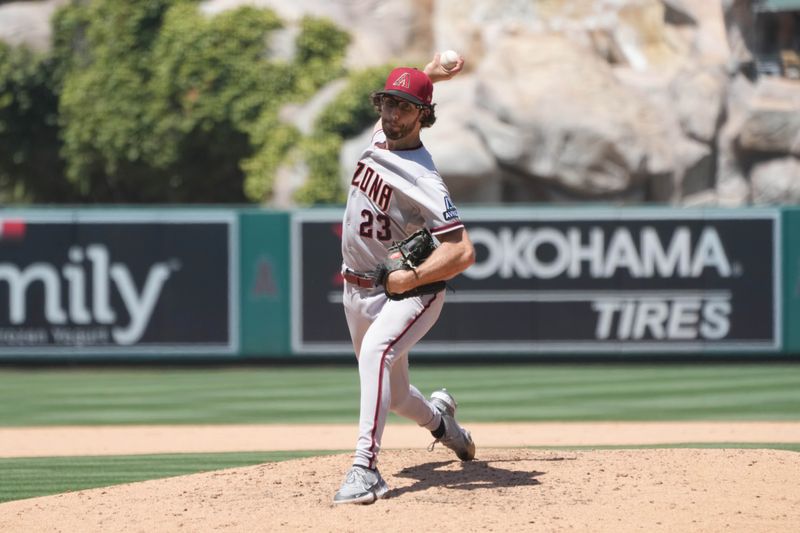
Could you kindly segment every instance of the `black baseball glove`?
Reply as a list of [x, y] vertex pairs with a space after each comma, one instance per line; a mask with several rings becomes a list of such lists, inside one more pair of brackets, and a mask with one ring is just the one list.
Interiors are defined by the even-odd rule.
[[389, 254], [386, 260], [377, 266], [373, 272], [375, 283], [383, 286], [386, 296], [394, 300], [400, 300], [421, 295], [437, 293], [445, 289], [446, 285], [444, 281], [439, 281], [419, 286], [409, 291], [397, 294], [389, 292], [386, 288], [386, 281], [390, 273], [396, 270], [413, 270], [427, 259], [436, 247], [433, 237], [427, 228], [423, 228], [399, 242], [395, 242], [389, 249]]

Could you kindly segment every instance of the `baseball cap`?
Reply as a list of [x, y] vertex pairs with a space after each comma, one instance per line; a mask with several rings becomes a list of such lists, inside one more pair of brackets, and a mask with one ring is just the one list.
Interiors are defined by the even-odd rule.
[[399, 97], [407, 100], [418, 105], [431, 105], [433, 89], [433, 83], [425, 73], [414, 68], [402, 67], [393, 69], [386, 80], [384, 90], [376, 94], [386, 94]]

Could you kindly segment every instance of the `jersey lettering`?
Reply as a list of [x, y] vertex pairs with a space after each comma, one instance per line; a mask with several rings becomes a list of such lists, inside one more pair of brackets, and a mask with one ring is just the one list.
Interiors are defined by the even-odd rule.
[[359, 185], [359, 177], [361, 173], [364, 169], [366, 165], [361, 161], [357, 162], [357, 167], [352, 178], [351, 183], [354, 187]]
[[380, 175], [362, 161], [359, 161], [351, 181], [351, 185], [358, 188], [365, 193], [382, 211], [388, 212], [393, 192], [393, 188], [380, 177]]
[[372, 236], [373, 214], [371, 211], [364, 209], [361, 214], [363, 221], [360, 225], [359, 233], [362, 237], [371, 238]]
[[376, 173], [375, 177], [375, 181], [373, 182], [368, 194], [371, 198], [375, 199], [378, 195], [381, 188], [383, 184], [383, 180]]
[[448, 195], [444, 197], [445, 206], [445, 210], [442, 214], [445, 220], [449, 221], [455, 219], [459, 217], [457, 208], [454, 205], [450, 199]]
[[380, 208], [384, 212], [388, 211], [393, 191], [392, 187], [385, 183], [380, 189], [379, 197], [376, 193], [377, 198], [373, 197], [373, 199], [377, 204]]
[[372, 238], [374, 221], [377, 221], [377, 227], [375, 232], [375, 236], [378, 240], [385, 241], [391, 240], [391, 229], [390, 225], [391, 219], [385, 214], [381, 213], [376, 215], [371, 211], [365, 208], [361, 213], [363, 221], [360, 225], [359, 230], [359, 234], [363, 237], [368, 238]]
[[362, 191], [366, 192], [373, 177], [377, 175], [371, 167], [367, 167], [366, 171], [360, 184], [359, 187]]
[[375, 217], [377, 221], [380, 225], [376, 232], [376, 236], [379, 240], [386, 241], [392, 240], [391, 239], [390, 218], [384, 214], [379, 214]]

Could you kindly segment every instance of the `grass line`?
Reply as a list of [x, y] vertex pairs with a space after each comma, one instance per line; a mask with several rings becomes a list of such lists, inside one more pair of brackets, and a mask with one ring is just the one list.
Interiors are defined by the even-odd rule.
[[0, 502], [88, 489], [197, 473], [304, 457], [341, 453], [333, 451], [304, 451], [300, 452], [260, 452], [209, 454], [173, 454], [118, 456], [26, 458], [5, 458], [0, 460]]
[[[445, 386], [456, 395], [464, 422], [582, 420], [800, 420], [800, 364], [627, 365], [534, 365], [414, 366], [412, 357], [411, 381], [425, 394]], [[124, 369], [30, 370], [0, 369], [0, 426], [31, 426], [93, 424], [335, 423], [350, 423], [357, 419], [359, 391], [356, 366], [304, 366], [295, 367]]]

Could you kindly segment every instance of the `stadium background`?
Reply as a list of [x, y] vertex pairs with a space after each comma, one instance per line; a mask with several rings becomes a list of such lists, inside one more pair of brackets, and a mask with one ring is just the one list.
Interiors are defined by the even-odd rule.
[[[47, 48], [0, 44], [0, 487], [0, 530], [99, 530], [110, 515], [135, 530], [154, 517], [131, 514], [137, 501], [153, 511], [165, 493], [161, 485], [146, 485], [149, 498], [127, 500], [131, 508], [104, 507], [104, 486], [290, 460], [286, 469], [336, 469], [320, 483], [320, 500], [269, 501], [292, 510], [270, 523], [275, 528], [315, 514], [335, 520], [327, 505], [349, 451], [357, 413], [357, 374], [335, 294], [339, 287], [336, 225], [341, 199], [340, 153], [374, 118], [366, 97], [386, 73], [385, 55], [362, 71], [344, 60], [353, 37], [327, 20], [311, 17], [295, 21], [292, 59], [265, 54], [264, 42], [286, 26], [274, 12], [247, 7], [211, 17], [189, 2], [134, 3], [110, 0], [89, 2], [0, 2], [1, 23], [37, 3], [48, 7]], [[643, 460], [670, 470], [699, 470], [701, 465], [736, 466], [747, 487], [713, 473], [682, 488], [688, 495], [728, 487], [735, 492], [706, 500], [684, 528], [795, 530], [800, 504], [796, 481], [797, 453], [800, 394], [800, 209], [774, 206], [798, 198], [792, 128], [760, 128], [792, 121], [797, 109], [769, 99], [792, 93], [797, 57], [751, 46], [776, 44], [777, 28], [798, 14], [794, 0], [720, 2], [732, 52], [721, 59], [713, 31], [694, 40], [702, 59], [674, 54], [674, 43], [715, 26], [700, 16], [715, 9], [688, 9], [680, 1], [633, 2], [536, 2], [553, 25], [588, 12], [594, 46], [608, 55], [598, 63], [651, 90], [651, 73], [677, 72], [673, 91], [695, 97], [669, 104], [666, 111], [693, 145], [687, 172], [665, 187], [662, 167], [623, 181], [620, 190], [566, 190], [562, 175], [543, 176], [547, 194], [561, 204], [459, 205], [469, 228], [480, 229], [483, 275], [457, 279], [442, 322], [412, 359], [412, 378], [425, 393], [445, 385], [460, 398], [460, 417], [486, 444], [532, 454], [538, 474], [581, 456], [560, 452], [580, 449], [617, 476], [636, 478], [635, 448], [654, 451]], [[435, 481], [382, 503], [393, 513], [377, 522], [378, 510], [360, 515], [393, 531], [413, 520], [398, 518], [400, 509], [428, 499], [444, 505], [435, 511], [451, 520], [470, 509], [505, 512], [505, 518], [549, 516], [545, 529], [567, 529], [593, 496], [566, 494], [571, 487], [590, 485], [585, 471], [558, 484], [543, 475], [541, 487], [502, 472], [489, 489], [466, 484], [454, 497], [435, 491]], [[590, 259], [580, 261], [580, 275], [530, 276], [533, 262], [543, 269], [562, 251], [553, 244], [576, 227], [585, 253], [600, 230], [602, 264], [617, 263], [606, 276], [591, 275]], [[408, 455], [428, 444], [417, 439], [389, 441], [415, 429], [392, 417], [387, 435], [389, 472], [399, 484], [412, 463], [431, 464], [443, 456]], [[710, 227], [731, 259], [729, 274], [709, 266], [690, 276], [678, 275]], [[613, 494], [626, 501], [644, 493], [668, 507], [645, 522], [594, 522], [614, 530], [660, 527], [674, 516], [659, 482]], [[541, 193], [522, 187], [518, 168], [503, 187], [456, 175], [459, 195], [505, 194], [515, 203]], [[435, 10], [437, 34], [398, 54], [405, 60], [424, 61], [443, 38], [464, 36], [447, 25], [446, 2], [414, 2]], [[90, 522], [25, 522], [38, 509], [56, 509], [64, 521], [88, 509], [75, 502], [98, 501]], [[669, 266], [631, 273], [644, 263], [643, 236], [653, 230]], [[312, 126], [303, 106], [343, 77], [346, 90], [324, 103]], [[276, 178], [299, 158], [306, 182], [289, 194]], [[598, 27], [591, 9], [627, 12], [621, 28]], [[177, 488], [178, 500], [214, 498], [206, 477], [192, 488]], [[719, 450], [722, 463], [705, 454], [669, 462], [664, 451], [705, 449]], [[524, 512], [504, 507], [518, 484], [535, 507]], [[230, 508], [263, 507], [264, 485], [245, 499], [224, 501]], [[542, 498], [552, 486], [575, 505], [565, 512]], [[744, 511], [720, 517], [708, 512], [727, 500]], [[514, 461], [489, 450], [481, 469]], [[692, 208], [635, 205], [647, 200], [694, 203]], [[750, 129], [729, 131], [751, 103]], [[765, 207], [721, 208], [732, 191], [736, 206], [758, 199]], [[261, 207], [287, 203], [327, 205], [308, 209]], [[493, 244], [506, 247], [487, 276]], [[598, 326], [599, 309], [613, 309], [610, 325]], [[552, 56], [573, 58], [582, 69], [597, 65], [581, 55]], [[758, 462], [765, 491], [749, 477]], [[549, 39], [539, 50], [570, 50]], [[581, 110], [609, 104], [591, 97]], [[60, 500], [22, 500], [67, 492]], [[699, 261], [717, 261], [713, 245]], [[549, 241], [532, 253], [534, 235]], [[584, 80], [609, 81], [577, 69]], [[218, 432], [206, 446], [204, 428]], [[451, 478], [430, 476], [446, 489]], [[750, 84], [763, 93], [748, 101]], [[565, 77], [560, 67], [543, 76]], [[687, 256], [680, 246], [688, 230]]]

